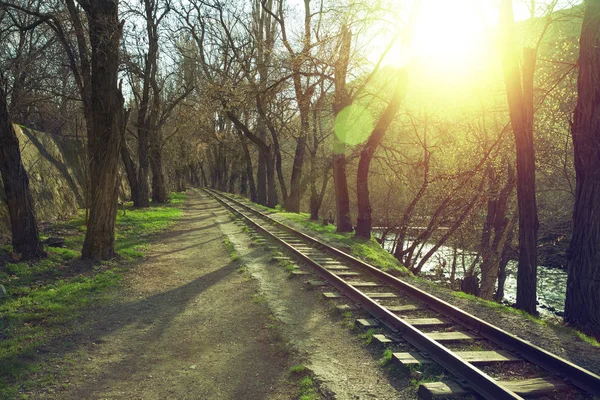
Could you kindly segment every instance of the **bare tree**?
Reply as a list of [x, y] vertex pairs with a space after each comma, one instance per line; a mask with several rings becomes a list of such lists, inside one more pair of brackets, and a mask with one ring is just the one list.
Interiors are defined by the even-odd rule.
[[22, 164], [18, 139], [14, 130], [7, 106], [5, 92], [0, 83], [0, 170], [10, 217], [12, 236], [12, 243], [14, 252], [24, 259], [40, 258], [46, 256], [39, 238], [32, 197], [29, 188], [29, 181], [25, 169]]

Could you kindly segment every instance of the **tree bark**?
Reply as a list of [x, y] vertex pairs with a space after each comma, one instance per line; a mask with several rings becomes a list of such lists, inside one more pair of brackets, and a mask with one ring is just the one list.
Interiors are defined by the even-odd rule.
[[512, 0], [505, 0], [501, 9], [501, 21], [503, 25], [504, 44], [502, 54], [502, 64], [505, 80], [511, 123], [514, 135], [517, 157], [517, 193], [519, 217], [519, 259], [517, 279], [517, 296], [516, 307], [532, 314], [536, 314], [537, 286], [537, 242], [538, 222], [535, 183], [535, 157], [533, 143], [533, 80], [535, 65], [535, 50], [528, 48], [524, 49], [522, 81], [518, 55], [515, 47], [514, 34], [514, 26], [512, 8]]
[[22, 259], [32, 259], [46, 256], [39, 238], [32, 196], [29, 187], [29, 181], [21, 159], [19, 144], [7, 107], [5, 94], [0, 84], [0, 171], [6, 196], [11, 226], [13, 251], [21, 255]]
[[91, 80], [92, 90], [93, 119], [88, 142], [91, 200], [90, 212], [87, 230], [82, 250], [82, 259], [102, 260], [111, 258], [115, 256], [114, 246], [115, 236], [114, 232], [117, 208], [118, 190], [118, 165], [121, 143], [121, 120], [124, 101], [118, 86], [119, 44], [123, 26], [119, 23], [117, 2], [108, 0], [80, 1], [87, 15], [91, 48], [92, 70]]
[[163, 170], [162, 153], [159, 143], [153, 142], [158, 138], [154, 138], [150, 144], [151, 148], [150, 163], [152, 174], [152, 200], [154, 203], [165, 204], [168, 200], [168, 192], [166, 187], [166, 183]]
[[600, 2], [587, 0], [580, 40], [578, 83], [578, 98], [571, 131], [573, 140], [576, 177], [576, 193], [573, 216], [573, 233], [568, 254], [568, 276], [565, 309], [565, 322], [590, 334], [600, 337], [600, 164], [600, 49], [598, 45], [600, 38]]
[[241, 132], [237, 131], [239, 133], [239, 137], [243, 152], [246, 165], [246, 178], [250, 191], [250, 199], [253, 203], [257, 201], [257, 196], [254, 178], [252, 161], [246, 141], [246, 139]]
[[296, 147], [292, 169], [290, 184], [290, 192], [286, 201], [285, 207], [287, 211], [292, 212], [299, 213], [300, 211], [301, 184], [302, 172], [303, 167], [306, 144], [305, 136], [308, 129], [308, 121], [306, 124], [302, 123], [303, 127], [301, 136], [296, 139]]
[[125, 122], [122, 124], [121, 135], [122, 139], [121, 152], [121, 159], [123, 163], [130, 188], [131, 192], [131, 197], [135, 207], [136, 199], [139, 203], [140, 195], [140, 187], [138, 183], [138, 180], [135, 163], [133, 161], [131, 157], [130, 152], [125, 139], [125, 134], [126, 128], [125, 128], [128, 111], [124, 118]]
[[488, 204], [487, 217], [482, 236], [482, 247], [481, 252], [482, 256], [481, 269], [482, 278], [479, 296], [488, 300], [492, 300], [493, 298], [500, 267], [510, 230], [512, 230], [512, 220], [506, 217], [508, 209], [508, 201], [514, 187], [514, 174], [511, 166], [508, 163], [507, 172], [507, 181], [503, 189], [498, 192], [498, 179], [490, 165], [488, 172], [490, 184], [490, 191], [488, 199]]
[[358, 213], [356, 232], [356, 236], [367, 239], [370, 238], [372, 225], [372, 212], [369, 195], [368, 180], [370, 169], [370, 164], [377, 148], [383, 139], [387, 130], [398, 110], [406, 92], [407, 76], [407, 72], [406, 68], [402, 68], [399, 72], [400, 76], [396, 85], [392, 98], [377, 123], [366, 142], [361, 151], [360, 156], [357, 174], [357, 191]]
[[[350, 216], [350, 204], [346, 170], [345, 143], [338, 139], [337, 135], [334, 133], [333, 144], [333, 158], [332, 162], [336, 205], [336, 232], [351, 232], [353, 228]], [[334, 67], [334, 75], [335, 87], [333, 107], [334, 120], [343, 109], [351, 104], [352, 100], [347, 90], [346, 82], [351, 46], [352, 35], [347, 26], [343, 26], [342, 30], [340, 52], [338, 59]]]

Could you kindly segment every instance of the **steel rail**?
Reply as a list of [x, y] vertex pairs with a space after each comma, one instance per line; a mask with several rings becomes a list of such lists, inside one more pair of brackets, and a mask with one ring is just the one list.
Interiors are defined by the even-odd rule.
[[[539, 366], [554, 375], [565, 379], [586, 392], [595, 395], [600, 395], [600, 376], [573, 363], [541, 348], [458, 308], [406, 282], [315, 238], [298, 231], [239, 201], [216, 191], [206, 190], [222, 203], [228, 205], [216, 196], [221, 196], [283, 228], [297, 236], [315, 244], [365, 270], [389, 285], [426, 305], [441, 314], [454, 320], [467, 328], [476, 332], [481, 336], [527, 360]], [[445, 353], [452, 353], [434, 341], [435, 345], [428, 345], [428, 349], [422, 350], [420, 346], [413, 342], [413, 331], [418, 331], [387, 310], [383, 312], [367, 309], [371, 313], [391, 328], [404, 335], [414, 346], [427, 353], [433, 359], [451, 371], [456, 372], [454, 367], [448, 367], [445, 362], [434, 357], [434, 353], [438, 347], [446, 350], [438, 352], [443, 360]], [[347, 285], [343, 280], [310, 259], [279, 238], [275, 237], [280, 242], [284, 243], [286, 247], [313, 265], [317, 264], [325, 276], [332, 275], [332, 283], [338, 280]], [[464, 377], [456, 373], [459, 378], [469, 382], [472, 389], [483, 395], [473, 383], [471, 375]], [[362, 299], [356, 303], [366, 308], [370, 302], [381, 308], [377, 303], [367, 297], [368, 301]], [[388, 320], [391, 316], [393, 322], [402, 321], [398, 328], [388, 325]], [[463, 363], [478, 371], [478, 369], [460, 360]], [[510, 392], [513, 398], [520, 398], [515, 394]], [[271, 236], [273, 235], [261, 227], [261, 229]], [[511, 397], [489, 397], [485, 398], [511, 398]], [[352, 287], [353, 291], [361, 292]], [[467, 368], [462, 371], [467, 373]]]
[[[387, 326], [393, 331], [397, 332], [420, 351], [426, 354], [439, 364], [451, 372], [464, 382], [468, 382], [470, 387], [476, 392], [488, 399], [496, 400], [511, 399], [521, 399], [523, 398], [503, 387], [499, 383], [479, 369], [459, 357], [454, 353], [428, 337], [422, 332], [407, 323], [384, 307], [380, 305], [361, 291], [350, 285], [342, 279], [313, 260], [273, 233], [232, 206], [215, 195], [210, 193], [221, 203], [238, 214], [246, 218], [251, 224], [277, 241], [295, 255], [311, 265], [318, 273], [337, 289]], [[296, 233], [293, 229], [268, 217], [269, 221], [275, 222], [280, 226], [291, 232]], [[251, 212], [256, 212], [263, 217], [267, 216], [250, 208]], [[231, 201], [236, 201], [223, 196]]]

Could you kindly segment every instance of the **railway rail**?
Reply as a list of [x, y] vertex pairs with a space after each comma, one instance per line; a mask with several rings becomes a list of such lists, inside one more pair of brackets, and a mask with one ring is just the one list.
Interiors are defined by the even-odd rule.
[[[474, 392], [487, 399], [521, 399], [527, 397], [545, 395], [568, 388], [570, 384], [591, 395], [600, 396], [600, 376], [551, 353], [470, 314], [404, 281], [319, 240], [278, 221], [258, 209], [230, 196], [213, 190], [204, 190], [230, 210], [241, 216], [257, 229], [278, 243], [290, 253], [312, 267], [323, 281], [310, 281], [315, 285], [331, 285], [339, 292], [323, 293], [327, 298], [346, 298], [354, 305], [342, 305], [339, 309], [351, 309], [356, 306], [363, 309], [373, 318], [357, 320], [365, 327], [385, 326], [392, 334], [377, 335], [376, 339], [385, 343], [404, 340], [412, 345], [418, 352], [393, 353], [394, 360], [403, 364], [417, 364], [435, 362], [454, 375], [455, 380], [429, 383], [420, 386], [419, 395], [424, 398], [434, 398], [464, 395]], [[545, 371], [537, 378], [505, 381], [496, 380], [482, 370], [481, 366], [497, 363], [507, 364], [525, 360]], [[490, 350], [457, 351], [450, 348], [450, 343], [464, 343], [473, 341], [483, 341]], [[429, 313], [426, 318], [411, 318], [410, 314], [419, 311]], [[444, 327], [442, 332], [430, 330]]]

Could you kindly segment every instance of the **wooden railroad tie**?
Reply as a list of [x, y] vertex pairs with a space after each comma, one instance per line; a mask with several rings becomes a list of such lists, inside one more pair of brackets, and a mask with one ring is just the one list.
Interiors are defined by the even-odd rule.
[[[542, 396], [565, 390], [569, 387], [565, 383], [559, 380], [550, 378], [535, 378], [533, 379], [511, 381], [499, 381], [500, 385], [513, 392], [521, 396], [528, 397]], [[458, 397], [463, 397], [473, 393], [470, 389], [462, 387], [454, 381], [443, 381], [439, 382], [424, 383], [419, 386], [418, 393], [419, 399], [427, 400]]]
[[[522, 359], [504, 351], [460, 351], [454, 352], [455, 355], [467, 362], [474, 364], [483, 364], [499, 362], [515, 362], [522, 361]], [[433, 362], [430, 358], [425, 358], [418, 353], [414, 352], [393, 353], [393, 360], [398, 363], [405, 365], [418, 364], [425, 364]]]
[[[403, 319], [403, 321], [411, 325], [421, 327], [444, 326], [451, 325], [451, 322], [447, 320], [438, 318], [415, 318], [411, 319]], [[356, 322], [365, 327], [372, 327], [379, 326], [379, 322], [374, 319], [361, 319]]]
[[291, 271], [291, 275], [297, 276], [300, 275], [304, 276], [305, 275], [310, 275], [310, 273], [308, 272], [296, 269], [297, 270]]

